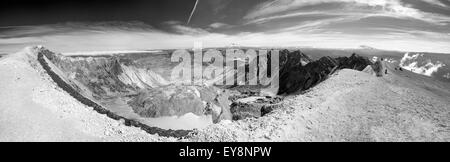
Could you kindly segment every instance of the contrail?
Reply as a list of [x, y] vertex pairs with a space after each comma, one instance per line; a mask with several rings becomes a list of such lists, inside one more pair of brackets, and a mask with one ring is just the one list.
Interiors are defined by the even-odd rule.
[[187, 24], [189, 24], [193, 15], [195, 11], [199, 0], [196, 0], [194, 7], [191, 13], [187, 22]]

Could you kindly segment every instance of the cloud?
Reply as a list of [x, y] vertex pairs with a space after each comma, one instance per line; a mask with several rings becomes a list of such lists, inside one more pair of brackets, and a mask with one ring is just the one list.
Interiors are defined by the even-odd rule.
[[[74, 28], [73, 25], [62, 25], [56, 26], [52, 25], [32, 26], [24, 28], [16, 28], [0, 31], [0, 53], [6, 53], [15, 52], [26, 46], [33, 45], [42, 45], [59, 52], [98, 51], [121, 50], [140, 50], [159, 49], [192, 48], [195, 42], [203, 42], [203, 47], [225, 47], [231, 44], [238, 44], [242, 46], [265, 47], [291, 47], [308, 46], [320, 48], [356, 48], [362, 44], [370, 46], [378, 49], [384, 49], [400, 51], [418, 51], [444, 53], [450, 53], [450, 35], [428, 31], [405, 29], [395, 29], [387, 28], [378, 30], [383, 30], [383, 34], [353, 34], [324, 28], [324, 26], [332, 26], [338, 21], [347, 21], [348, 19], [344, 17], [332, 18], [315, 20], [315, 18], [295, 24], [288, 24], [288, 27], [274, 29], [270, 32], [260, 31], [242, 32], [235, 34], [223, 34], [215, 32], [215, 30], [207, 31], [204, 29], [194, 27], [186, 26], [179, 22], [175, 21], [168, 21], [163, 24], [168, 30], [150, 29], [144, 29], [140, 26], [130, 25], [124, 28], [111, 27], [105, 26], [97, 27], [91, 24], [83, 28]], [[216, 27], [223, 26], [222, 24], [216, 24]]]
[[423, 1], [428, 3], [434, 5], [442, 7], [446, 7], [448, 6], [444, 4], [438, 0], [423, 0]]
[[162, 23], [170, 33], [171, 32], [178, 34], [189, 35], [202, 35], [209, 34], [209, 32], [208, 31], [201, 28], [199, 28], [183, 25], [183, 23], [179, 21], [167, 21]]
[[400, 62], [399, 66], [403, 68], [418, 74], [420, 74], [428, 76], [433, 76], [431, 75], [439, 70], [439, 68], [446, 66], [446, 65], [440, 62], [432, 63], [431, 60], [421, 61], [421, 57], [422, 59], [424, 56], [424, 54], [414, 54], [410, 55], [409, 53], [406, 53], [400, 61]]
[[270, 16], [264, 17], [259, 18], [250, 20], [244, 24], [260, 24], [268, 22], [273, 20], [289, 18], [295, 17], [308, 16], [327, 16], [325, 15], [334, 16], [342, 16], [349, 15], [344, 13], [342, 14], [331, 13], [322, 11], [310, 11], [306, 12], [298, 12], [283, 14]]
[[[363, 17], [378, 16], [386, 16], [400, 18], [407, 18], [416, 19], [440, 25], [448, 24], [450, 21], [450, 17], [434, 13], [424, 12], [418, 9], [410, 7], [410, 5], [406, 5], [400, 0], [270, 0], [272, 1], [265, 2], [258, 5], [247, 14], [244, 18], [250, 21], [272, 19], [283, 18], [305, 14], [323, 14], [350, 15]], [[332, 3], [337, 3], [344, 4], [345, 8], [336, 8], [331, 10], [305, 11], [306, 6], [311, 6], [323, 4], [329, 4]], [[439, 4], [438, 1], [427, 0], [428, 3]]]
[[332, 24], [337, 22], [341, 22], [350, 21], [354, 19], [344, 18], [325, 18], [323, 19], [313, 20], [309, 21], [305, 21], [297, 25], [293, 25], [293, 26], [277, 30], [276, 32], [292, 32], [301, 33], [299, 32], [306, 33], [304, 32], [311, 33], [317, 31], [322, 32], [326, 32], [323, 29], [324, 26]]
[[231, 0], [207, 0], [206, 3], [207, 1], [210, 5], [214, 13], [214, 14], [218, 14], [218, 13], [227, 8], [227, 6], [233, 1]]
[[180, 25], [175, 25], [173, 26], [172, 27], [172, 28], [176, 33], [188, 35], [201, 35], [208, 34], [209, 32], [203, 29], [199, 28], [193, 28], [188, 26]]
[[218, 22], [216, 22], [211, 24], [210, 23], [209, 27], [214, 29], [221, 28], [227, 28], [232, 26], [224, 23]]

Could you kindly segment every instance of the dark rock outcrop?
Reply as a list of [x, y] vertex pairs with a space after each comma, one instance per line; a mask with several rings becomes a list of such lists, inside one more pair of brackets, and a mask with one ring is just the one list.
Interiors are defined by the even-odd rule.
[[242, 98], [235, 101], [231, 104], [231, 106], [230, 110], [233, 116], [233, 120], [239, 120], [247, 118], [257, 118], [265, 115], [271, 112], [279, 107], [282, 100], [282, 98], [278, 97], [272, 97], [266, 96], [268, 97], [254, 97]]
[[339, 69], [352, 69], [356, 70], [361, 71], [368, 65], [371, 65], [372, 63], [367, 57], [359, 56], [354, 53], [349, 57], [340, 57], [336, 58], [336, 59], [339, 64]]
[[332, 74], [337, 70], [346, 68], [351, 69], [362, 71], [367, 65], [372, 65], [368, 58], [360, 56], [353, 54], [349, 57], [341, 57], [335, 58], [327, 57], [323, 57], [316, 61], [313, 61], [305, 65], [300, 65], [297, 61], [307, 56], [298, 51], [296, 52], [282, 51], [280, 54], [280, 75], [278, 95], [291, 94], [300, 91], [304, 91], [309, 89], [328, 78], [328, 76]]

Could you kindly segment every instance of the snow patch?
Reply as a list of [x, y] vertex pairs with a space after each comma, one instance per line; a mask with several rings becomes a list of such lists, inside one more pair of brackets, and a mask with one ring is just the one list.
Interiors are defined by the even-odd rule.
[[398, 61], [392, 58], [386, 58], [386, 62], [392, 63], [393, 64], [398, 62]]
[[[392, 58], [383, 58], [384, 61], [388, 62], [393, 64], [398, 62], [398, 61]], [[373, 56], [371, 60], [373, 63], [381, 59], [377, 56]]]
[[375, 55], [372, 59], [372, 62], [374, 62], [378, 61], [378, 57], [376, 56]]

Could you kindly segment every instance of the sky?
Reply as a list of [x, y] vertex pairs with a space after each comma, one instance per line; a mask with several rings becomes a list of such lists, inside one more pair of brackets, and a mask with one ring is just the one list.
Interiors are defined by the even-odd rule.
[[227, 47], [232, 45], [262, 47], [305, 47], [328, 48], [357, 48], [363, 45], [381, 49], [411, 52], [427, 52], [450, 53], [450, 1], [446, 0], [198, 0], [197, 5], [193, 11], [196, 0], [120, 0], [116, 1], [106, 0], [3, 0], [0, 10], [0, 53], [12, 52], [29, 45], [43, 45], [50, 49], [54, 49], [61, 52], [69, 52], [95, 50], [126, 50], [192, 48], [196, 42], [201, 42], [204, 47]]

